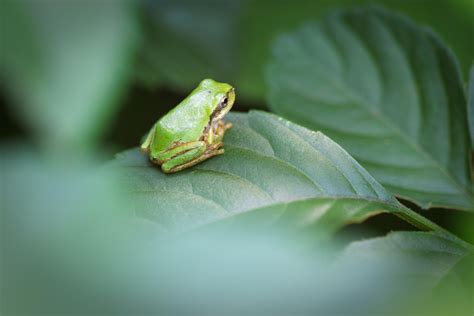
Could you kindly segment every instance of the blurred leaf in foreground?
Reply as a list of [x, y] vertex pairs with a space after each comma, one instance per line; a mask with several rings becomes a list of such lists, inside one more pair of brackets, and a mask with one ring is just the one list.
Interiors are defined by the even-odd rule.
[[[366, 313], [370, 311], [380, 313], [393, 308], [393, 300], [401, 304], [419, 289], [417, 279], [401, 279], [391, 271], [408, 272], [413, 262], [390, 256], [390, 262], [382, 260], [386, 253], [392, 253], [394, 249], [386, 244], [386, 252], [373, 253], [370, 249], [357, 251], [358, 256], [363, 256], [365, 251], [375, 259], [369, 262], [350, 260], [334, 266], [330, 248], [301, 247], [302, 240], [297, 234], [276, 230], [269, 232], [248, 229], [250, 223], [261, 224], [248, 219], [232, 229], [195, 231], [173, 236], [164, 233], [160, 225], [135, 214], [132, 207], [135, 202], [120, 192], [121, 181], [109, 173], [109, 167], [98, 171], [95, 164], [56, 161], [46, 162], [32, 152], [12, 148], [1, 152], [2, 193], [1, 224], [2, 237], [1, 244], [2, 294], [0, 298], [2, 314], [126, 314], [183, 314], [194, 315], [196, 310], [209, 315], [246, 311], [260, 315], [280, 313]], [[364, 172], [339, 147], [321, 135], [318, 150], [327, 150], [325, 157], [335, 159], [334, 153], [347, 163], [331, 161], [322, 162], [326, 167], [333, 164], [343, 168], [345, 175], [355, 183], [356, 173], [361, 172], [358, 184], [368, 183], [366, 195], [378, 186], [369, 178], [363, 179]], [[247, 128], [238, 124], [240, 119], [256, 129], [260, 120], [265, 120], [268, 130], [279, 129], [278, 136], [293, 131], [299, 136], [305, 131], [263, 113], [255, 113], [253, 118], [237, 115], [232, 119], [241, 133]], [[363, 218], [365, 210], [352, 208], [352, 204], [337, 201], [331, 209], [332, 217], [324, 216], [325, 223], [338, 222], [344, 209], [348, 218], [353, 210]], [[441, 256], [439, 265], [449, 269], [464, 247], [452, 241], [446, 245], [446, 256]], [[290, 203], [284, 208], [287, 213], [300, 212], [306, 207]], [[207, 189], [215, 190], [222, 181], [216, 173], [214, 182], [208, 177]], [[250, 146], [262, 145], [265, 137], [254, 135], [249, 142]], [[316, 213], [305, 212], [301, 218], [309, 220]], [[433, 250], [429, 244], [420, 244], [419, 250]], [[239, 134], [235, 134], [232, 142], [237, 148]], [[184, 215], [169, 207], [169, 214], [174, 211], [177, 217]], [[277, 153], [279, 144], [267, 136], [272, 142]], [[266, 164], [281, 158], [265, 158]], [[240, 189], [226, 184], [223, 189]], [[149, 167], [136, 167], [150, 173]], [[196, 173], [212, 169], [209, 165]], [[239, 140], [253, 132], [248, 130]], [[152, 174], [147, 180], [161, 176]], [[192, 171], [183, 173], [192, 178]], [[337, 179], [337, 171], [330, 174]], [[440, 233], [439, 238], [449, 238]]]
[[267, 222], [272, 222], [283, 215], [290, 202], [298, 200], [315, 198], [293, 205], [301, 211], [288, 214], [290, 220], [305, 226], [327, 218], [329, 232], [349, 222], [362, 220], [381, 211], [394, 212], [422, 229], [438, 229], [435, 225], [405, 208], [378, 183], [345, 151], [322, 133], [316, 133], [274, 115], [253, 110], [248, 114], [232, 113], [229, 117], [234, 126], [225, 136], [225, 154], [211, 159], [192, 168], [172, 175], [165, 175], [142, 154], [136, 148], [119, 154], [113, 163], [129, 182], [131, 196], [135, 201], [137, 214], [153, 221], [163, 229], [173, 232], [187, 230], [234, 216], [241, 213], [254, 213], [255, 209], [269, 207], [255, 214], [263, 214]]
[[428, 315], [439, 315], [441, 316], [449, 314], [454, 315], [472, 315], [474, 308], [474, 275], [473, 271], [474, 263], [474, 252], [471, 250], [460, 259], [452, 269], [449, 269], [449, 274], [445, 272], [443, 279], [441, 279], [434, 290], [432, 304], [419, 306], [420, 310]]
[[289, 34], [282, 35], [275, 44], [273, 60], [269, 66], [267, 76], [270, 87], [269, 101], [275, 112], [315, 130], [320, 130], [326, 133], [346, 149], [378, 180], [388, 189], [399, 196], [413, 201], [424, 207], [438, 206], [474, 210], [474, 196], [470, 177], [469, 156], [469, 137], [466, 110], [466, 100], [457, 61], [443, 43], [432, 33], [415, 25], [404, 17], [377, 9], [364, 9], [340, 11], [328, 16], [320, 23], [309, 23]]
[[[472, 295], [472, 267], [474, 251], [472, 246], [461, 246], [454, 240], [445, 235], [434, 232], [393, 232], [384, 237], [375, 238], [351, 243], [343, 252], [338, 259], [341, 266], [347, 267], [353, 264], [360, 266], [368, 265], [383, 266], [394, 262], [403, 263], [402, 267], [391, 266], [390, 270], [384, 271], [384, 277], [391, 280], [396, 280], [401, 284], [411, 284], [418, 289], [410, 291], [411, 299], [397, 307], [397, 313], [405, 315], [471, 315], [473, 310]], [[399, 288], [406, 290], [403, 285]]]
[[129, 1], [104, 1], [100, 2], [88, 1], [73, 2], [47, 1], [9, 1], [3, 1], [0, 16], [2, 21], [1, 34], [2, 42], [1, 79], [13, 99], [13, 111], [32, 128], [33, 135], [46, 145], [72, 151], [93, 145], [115, 111], [117, 97], [122, 93], [131, 62], [132, 53], [136, 43], [136, 25], [134, 8]]
[[[1, 261], [2, 289], [0, 299], [2, 315], [15, 315], [27, 313], [38, 314], [64, 313], [73, 305], [77, 304], [88, 295], [75, 290], [75, 283], [82, 279], [98, 291], [104, 289], [100, 285], [101, 265], [116, 248], [124, 244], [127, 229], [132, 229], [132, 217], [127, 215], [126, 200], [120, 198], [118, 182], [112, 177], [99, 177], [96, 163], [78, 161], [71, 159], [67, 161], [45, 161], [36, 153], [22, 146], [2, 146], [0, 158], [2, 197], [0, 210], [2, 239], [0, 244], [1, 252]], [[102, 251], [87, 252], [91, 244]], [[127, 219], [130, 223], [128, 227], [118, 224]], [[94, 304], [95, 297], [89, 297], [89, 303]], [[107, 270], [113, 270], [113, 266], [108, 266]]]

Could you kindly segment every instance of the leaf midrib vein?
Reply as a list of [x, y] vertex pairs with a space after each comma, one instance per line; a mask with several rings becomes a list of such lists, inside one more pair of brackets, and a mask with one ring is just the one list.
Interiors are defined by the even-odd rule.
[[[279, 125], [283, 127], [286, 129], [286, 130], [297, 138], [304, 143], [305, 143], [318, 152], [328, 161], [332, 164], [335, 169], [340, 173], [349, 184], [352, 190], [356, 196], [359, 195], [357, 191], [354, 187], [352, 183], [346, 176], [337, 166], [336, 164], [313, 146], [310, 143], [295, 132], [286, 126], [282, 124]], [[272, 149], [274, 153], [275, 151], [271, 142], [269, 141], [270, 145]], [[301, 170], [301, 172], [305, 172], [299, 168], [294, 165], [291, 165]], [[259, 132], [252, 128], [249, 123], [249, 127], [254, 130], [258, 133]], [[372, 191], [374, 191], [373, 187], [372, 189], [371, 187]], [[323, 190], [321, 191], [325, 192], [327, 191]], [[289, 161], [287, 164], [290, 165]], [[262, 135], [262, 137], [266, 137], [264, 136]], [[375, 191], [376, 195], [379, 195], [376, 193]]]
[[[302, 170], [296, 166], [284, 160], [283, 160], [276, 156], [271, 156], [261, 152], [257, 151], [254, 149], [240, 146], [231, 144], [227, 144], [226, 146], [227, 146], [241, 150], [251, 152], [257, 155], [271, 159], [273, 159], [285, 165], [289, 168], [293, 169], [303, 176], [305, 178], [311, 183], [319, 190], [324, 193], [327, 193], [321, 186], [320, 184], [316, 182], [312, 179]], [[273, 146], [272, 149], [273, 151]]]

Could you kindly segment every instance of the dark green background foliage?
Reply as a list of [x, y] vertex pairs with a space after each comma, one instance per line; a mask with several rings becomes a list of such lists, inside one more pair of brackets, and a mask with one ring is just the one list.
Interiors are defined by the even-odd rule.
[[[467, 0], [370, 1], [170, 0], [61, 2], [57, 1], [3, 0], [0, 5], [1, 153], [1, 282], [0, 311], [4, 314], [70, 313], [193, 314], [198, 307], [202, 313], [220, 315], [227, 312], [266, 314], [387, 314], [472, 315], [474, 200], [471, 157], [474, 125], [474, 4]], [[182, 100], [197, 83], [207, 77], [231, 83], [238, 93], [233, 112], [225, 118], [234, 125], [225, 135], [225, 154], [173, 175], [165, 175], [136, 148], [142, 136], [158, 118]]]

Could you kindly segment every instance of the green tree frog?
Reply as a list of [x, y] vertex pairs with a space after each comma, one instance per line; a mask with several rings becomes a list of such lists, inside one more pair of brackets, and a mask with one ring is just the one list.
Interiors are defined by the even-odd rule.
[[187, 97], [154, 124], [141, 145], [141, 151], [147, 154], [152, 162], [160, 166], [164, 173], [174, 173], [190, 167], [211, 157], [224, 153], [223, 143], [224, 132], [233, 126], [223, 121], [224, 116], [229, 112], [235, 101], [235, 90], [230, 84], [217, 82], [211, 79], [205, 79]]

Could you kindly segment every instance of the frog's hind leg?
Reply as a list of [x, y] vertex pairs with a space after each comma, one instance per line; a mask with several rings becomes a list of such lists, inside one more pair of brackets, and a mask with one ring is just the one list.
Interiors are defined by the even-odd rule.
[[200, 149], [200, 151], [204, 152], [207, 144], [203, 141], [195, 141], [193, 142], [183, 143], [174, 145], [174, 147], [166, 151], [158, 153], [158, 154], [150, 157], [151, 161], [154, 163], [161, 165], [166, 162], [178, 156], [195, 149]]
[[176, 167], [176, 166], [184, 164], [192, 160], [196, 157], [203, 155], [208, 147], [204, 141], [195, 141], [193, 142], [183, 143], [175, 146], [171, 149], [160, 153], [155, 156], [151, 157], [151, 161], [156, 164], [161, 165], [162, 170], [167, 173], [174, 172], [170, 170]]
[[[177, 172], [195, 165], [201, 162], [214, 156], [219, 155], [224, 153], [224, 149], [219, 149], [222, 145], [222, 143], [218, 143], [207, 147], [203, 152], [199, 152], [198, 148], [189, 151], [166, 162], [162, 166], [162, 170], [166, 173], [172, 173]], [[197, 157], [191, 160], [188, 159], [192, 157]]]

